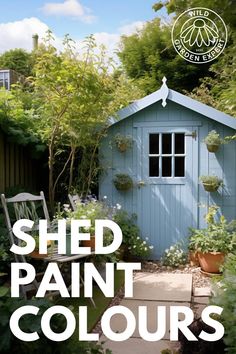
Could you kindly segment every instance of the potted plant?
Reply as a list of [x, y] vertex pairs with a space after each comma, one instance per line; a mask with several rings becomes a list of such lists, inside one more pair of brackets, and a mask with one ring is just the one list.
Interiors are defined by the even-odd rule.
[[118, 134], [114, 137], [114, 141], [116, 146], [120, 152], [124, 152], [128, 149], [132, 147], [132, 137], [129, 135], [125, 136], [120, 134]]
[[122, 191], [126, 191], [132, 188], [133, 186], [133, 181], [131, 177], [127, 174], [116, 174], [113, 180], [113, 182], [117, 190]]
[[205, 191], [209, 192], [213, 192], [217, 191], [219, 187], [223, 185], [223, 181], [219, 177], [212, 175], [206, 175], [204, 176], [200, 176], [200, 178], [199, 178], [202, 183], [205, 190]]
[[[40, 259], [42, 259], [48, 256], [49, 251], [49, 249], [47, 254], [40, 254], [39, 251], [39, 235], [31, 235], [34, 237], [35, 241], [35, 247], [34, 251], [29, 254], [31, 258]], [[52, 247], [53, 242], [50, 240], [48, 240], [47, 243], [48, 250], [51, 246]]]
[[198, 253], [198, 257], [202, 270], [208, 273], [219, 273], [224, 260], [226, 254], [233, 251], [235, 249], [236, 233], [232, 233], [228, 231], [227, 227], [227, 223], [223, 215], [217, 223], [214, 219], [217, 209], [214, 205], [213, 207], [209, 207], [209, 211], [205, 218], [208, 224], [206, 228], [202, 229], [191, 229], [191, 233], [190, 240], [189, 244], [191, 249]]
[[211, 131], [210, 131], [204, 140], [205, 144], [206, 143], [208, 151], [211, 152], [217, 152], [219, 148], [220, 145], [223, 144], [224, 141], [223, 140], [218, 133], [214, 130], [213, 130]]
[[85, 247], [90, 247], [92, 251], [93, 250], [95, 249], [95, 220], [100, 219], [108, 219], [109, 217], [109, 208], [102, 202], [98, 201], [94, 199], [90, 201], [86, 201], [85, 203], [77, 203], [75, 211], [72, 212], [67, 215], [69, 219], [87, 219], [91, 221], [91, 227], [86, 228], [86, 227], [82, 228], [82, 232], [86, 233], [90, 233], [90, 239], [88, 240], [83, 240], [81, 244]]

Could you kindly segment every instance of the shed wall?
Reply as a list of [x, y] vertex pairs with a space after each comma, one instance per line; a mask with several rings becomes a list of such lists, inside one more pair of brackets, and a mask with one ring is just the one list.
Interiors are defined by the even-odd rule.
[[[118, 203], [126, 210], [132, 213], [137, 213], [138, 198], [137, 197], [137, 186], [125, 193], [118, 192], [113, 185], [112, 180], [117, 173], [128, 173], [136, 183], [139, 179], [138, 172], [138, 166], [140, 162], [138, 155], [139, 148], [142, 143], [142, 137], [139, 136], [137, 126], [144, 126], [151, 125], [155, 127], [168, 125], [174, 128], [182, 122], [190, 121], [201, 124], [196, 127], [198, 143], [198, 161], [193, 162], [193, 168], [198, 168], [198, 176], [215, 174], [224, 180], [224, 186], [216, 193], [207, 193], [198, 181], [194, 181], [197, 192], [197, 198], [196, 203], [199, 205], [197, 218], [199, 227], [204, 227], [204, 216], [206, 212], [206, 206], [213, 204], [220, 206], [220, 212], [229, 220], [236, 218], [236, 142], [232, 142], [228, 144], [222, 145], [217, 153], [209, 153], [203, 140], [210, 130], [215, 129], [223, 137], [235, 134], [232, 129], [177, 104], [167, 100], [167, 106], [163, 108], [160, 101], [139, 112], [113, 125], [109, 128], [108, 135], [103, 141], [100, 148], [100, 158], [104, 171], [100, 179], [100, 188], [99, 190], [100, 198], [106, 196], [110, 204], [114, 205]], [[124, 153], [120, 153], [112, 143], [114, 136], [118, 133], [125, 135], [131, 135], [133, 139], [133, 147]]]

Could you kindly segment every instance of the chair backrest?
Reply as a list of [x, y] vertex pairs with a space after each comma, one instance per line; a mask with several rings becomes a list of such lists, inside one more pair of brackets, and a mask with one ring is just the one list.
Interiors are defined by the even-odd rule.
[[[1, 194], [1, 200], [5, 217], [6, 224], [8, 231], [11, 243], [13, 244], [15, 240], [14, 241], [14, 236], [12, 230], [12, 223], [13, 225], [12, 218], [15, 222], [20, 219], [28, 219], [32, 220], [36, 222], [41, 218], [46, 219], [49, 223], [50, 220], [46, 202], [45, 199], [44, 194], [41, 190], [40, 195], [33, 195], [29, 193], [20, 193], [15, 196], [10, 198], [6, 198], [4, 194]], [[9, 209], [10, 204], [14, 208], [10, 210], [14, 215], [10, 216]], [[38, 213], [41, 209], [42, 216]], [[41, 207], [39, 211], [40, 205]]]
[[76, 210], [76, 206], [81, 200], [78, 194], [72, 195], [73, 194], [68, 194], [69, 201], [73, 212], [74, 211]]

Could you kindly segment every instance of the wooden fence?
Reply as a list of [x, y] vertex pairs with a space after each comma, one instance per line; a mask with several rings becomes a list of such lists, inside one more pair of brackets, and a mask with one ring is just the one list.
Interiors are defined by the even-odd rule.
[[31, 158], [29, 148], [21, 146], [17, 144], [9, 142], [6, 137], [4, 133], [0, 130], [0, 192], [3, 193], [9, 188], [17, 187], [21, 187], [30, 190], [36, 190], [41, 187], [41, 183], [39, 184], [41, 172], [40, 165], [40, 161]]

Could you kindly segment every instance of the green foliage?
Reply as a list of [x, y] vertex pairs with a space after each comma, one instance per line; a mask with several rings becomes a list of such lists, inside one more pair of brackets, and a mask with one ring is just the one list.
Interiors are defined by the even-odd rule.
[[185, 1], [179, 0], [167, 0], [166, 2], [158, 1], [154, 6], [154, 10], [158, 11], [161, 7], [165, 6], [167, 10], [168, 14], [174, 14], [175, 18], [188, 9], [196, 7], [202, 7], [211, 9], [221, 16], [226, 24], [228, 31], [228, 43], [222, 54], [215, 60], [210, 63], [209, 73], [205, 71], [204, 78], [201, 82], [200, 86], [194, 89], [191, 97], [199, 100], [216, 108], [234, 116], [236, 116], [236, 103], [235, 99], [236, 81], [236, 63], [235, 59], [236, 47], [236, 9], [235, 2], [231, 0], [189, 0]]
[[123, 152], [132, 147], [132, 137], [129, 135], [125, 136], [120, 134], [116, 134], [114, 138], [114, 140], [115, 144], [120, 151]]
[[40, 140], [35, 129], [35, 125], [33, 113], [32, 109], [25, 109], [24, 103], [21, 97], [17, 95], [17, 90], [7, 91], [1, 88], [0, 93], [0, 126], [3, 131], [7, 134], [9, 141], [11, 141], [24, 146], [29, 145], [31, 148], [31, 150], [39, 151], [43, 151], [45, 147]]
[[23, 75], [25, 77], [32, 75], [33, 65], [33, 54], [29, 53], [23, 49], [14, 49], [7, 51], [0, 55], [0, 69], [4, 68], [5, 69], [10, 69], [14, 70], [19, 74]]
[[214, 292], [215, 294], [212, 300], [213, 304], [223, 308], [220, 321], [223, 325], [225, 329], [224, 341], [227, 347], [227, 353], [232, 354], [236, 353], [236, 313], [235, 309], [236, 299], [236, 254], [230, 254], [227, 258], [224, 265], [224, 271], [223, 276], [220, 281], [215, 287]]
[[[209, 175], [202, 175], [204, 176], [200, 176], [199, 179], [203, 184], [203, 185], [210, 186], [210, 190], [211, 189], [216, 191], [219, 187], [223, 185], [223, 180], [218, 177], [219, 176]], [[206, 190], [208, 190], [207, 187]]]
[[[22, 353], [20, 354], [32, 353], [39, 354], [43, 352], [46, 354], [63, 354], [61, 353], [75, 354], [79, 353], [84, 354], [111, 354], [110, 350], [104, 350], [101, 344], [85, 342], [77, 341], [70, 339], [63, 342], [58, 342], [52, 341], [45, 337], [41, 328], [41, 318], [44, 312], [54, 304], [45, 299], [37, 299], [27, 300], [12, 298], [10, 296], [9, 289], [5, 287], [0, 287], [0, 314], [1, 312], [0, 323], [1, 338], [0, 345], [0, 353], [5, 354], [11, 353], [15, 354]], [[37, 331], [40, 337], [39, 341], [29, 342], [18, 340], [12, 333], [9, 326], [9, 318], [17, 308], [28, 305], [39, 307], [39, 312], [37, 316], [29, 315], [25, 315], [24, 317], [20, 322], [21, 329], [25, 332], [29, 332]], [[52, 331], [59, 333], [65, 330], [65, 318], [59, 315], [55, 315], [50, 323]]]
[[171, 41], [171, 32], [172, 24], [168, 25], [161, 23], [161, 19], [158, 18], [146, 23], [143, 29], [138, 31], [130, 36], [123, 36], [121, 40], [120, 50], [118, 54], [124, 69], [128, 76], [133, 79], [136, 84], [147, 94], [152, 93], [160, 87], [163, 76], [167, 76], [168, 80], [168, 86], [180, 92], [185, 90], [190, 91], [199, 84], [199, 78], [207, 75], [209, 64], [199, 65], [195, 65], [185, 61], [176, 53]]
[[[104, 202], [101, 202], [94, 200], [83, 203], [76, 203], [76, 210], [72, 211], [66, 207], [66, 218], [68, 227], [67, 228], [69, 233], [70, 223], [72, 219], [78, 220], [85, 219], [91, 221], [91, 227], [85, 227], [81, 228], [81, 232], [88, 233], [92, 236], [96, 235], [95, 232], [95, 221], [101, 219], [111, 219], [112, 215], [115, 210], [108, 207]], [[100, 255], [94, 255], [94, 261], [97, 265], [99, 263], [110, 262], [117, 262], [117, 251], [112, 254]], [[111, 244], [113, 240], [113, 233], [108, 229], [104, 229], [104, 238], [103, 242], [104, 246]], [[62, 215], [63, 214], [59, 213], [54, 220], [53, 224], [55, 223], [57, 229], [57, 220], [62, 219]]]
[[221, 135], [214, 130], [212, 130], [212, 132], [211, 130], [205, 138], [204, 141], [206, 144], [219, 145], [223, 143], [225, 141], [219, 136]]
[[116, 174], [113, 180], [113, 182], [117, 190], [124, 191], [126, 191], [132, 188], [133, 186], [133, 181], [131, 177], [127, 174]]
[[166, 266], [175, 267], [175, 268], [181, 266], [179, 265], [184, 265], [187, 263], [188, 257], [186, 253], [183, 249], [182, 244], [179, 242], [174, 245], [170, 247], [171, 248], [165, 250], [164, 254], [161, 260], [162, 264]]
[[76, 52], [73, 41], [67, 36], [65, 38], [63, 51], [59, 53], [53, 45], [54, 39], [49, 30], [44, 44], [36, 52], [34, 71], [34, 75], [31, 79], [32, 97], [32, 106], [34, 110], [34, 118], [35, 128], [40, 139], [47, 145], [49, 154], [49, 198], [51, 207], [53, 211], [55, 192], [59, 181], [63, 174], [68, 170], [67, 190], [71, 190], [75, 185], [76, 160], [82, 160], [77, 157], [78, 153], [87, 152], [88, 146], [91, 153], [89, 166], [86, 165], [87, 183], [89, 187], [95, 177], [93, 171], [99, 143], [106, 131], [107, 119], [137, 94], [137, 89], [133, 90], [134, 86], [122, 75], [115, 79], [111, 73], [112, 61], [107, 59], [104, 48], [97, 48], [94, 38], [90, 36], [84, 41], [84, 50], [80, 53]]
[[106, 203], [95, 201], [90, 201], [92, 202], [82, 203], [77, 203], [75, 211], [71, 212], [68, 216], [73, 219], [87, 219], [91, 220], [91, 226], [88, 231], [93, 235], [95, 234], [95, 220], [98, 219], [109, 219], [111, 212], [109, 208], [104, 204]]
[[134, 214], [130, 215], [126, 212], [122, 210], [118, 210], [115, 214], [113, 218], [114, 221], [118, 224], [122, 231], [123, 237], [123, 244], [127, 246], [129, 251], [131, 255], [139, 257], [144, 258], [148, 257], [150, 254], [150, 252], [153, 248], [154, 247], [148, 244], [148, 239], [147, 237], [144, 241], [140, 235], [140, 231], [136, 223], [136, 217]]
[[207, 228], [201, 229], [190, 229], [191, 235], [190, 233], [189, 248], [192, 250], [204, 253], [211, 252], [220, 252], [227, 253], [232, 252], [236, 250], [236, 233], [229, 230], [228, 225], [229, 225], [223, 215], [222, 217], [221, 215], [219, 223], [214, 220], [217, 210], [214, 206], [209, 208], [209, 211], [205, 217], [207, 224]]

